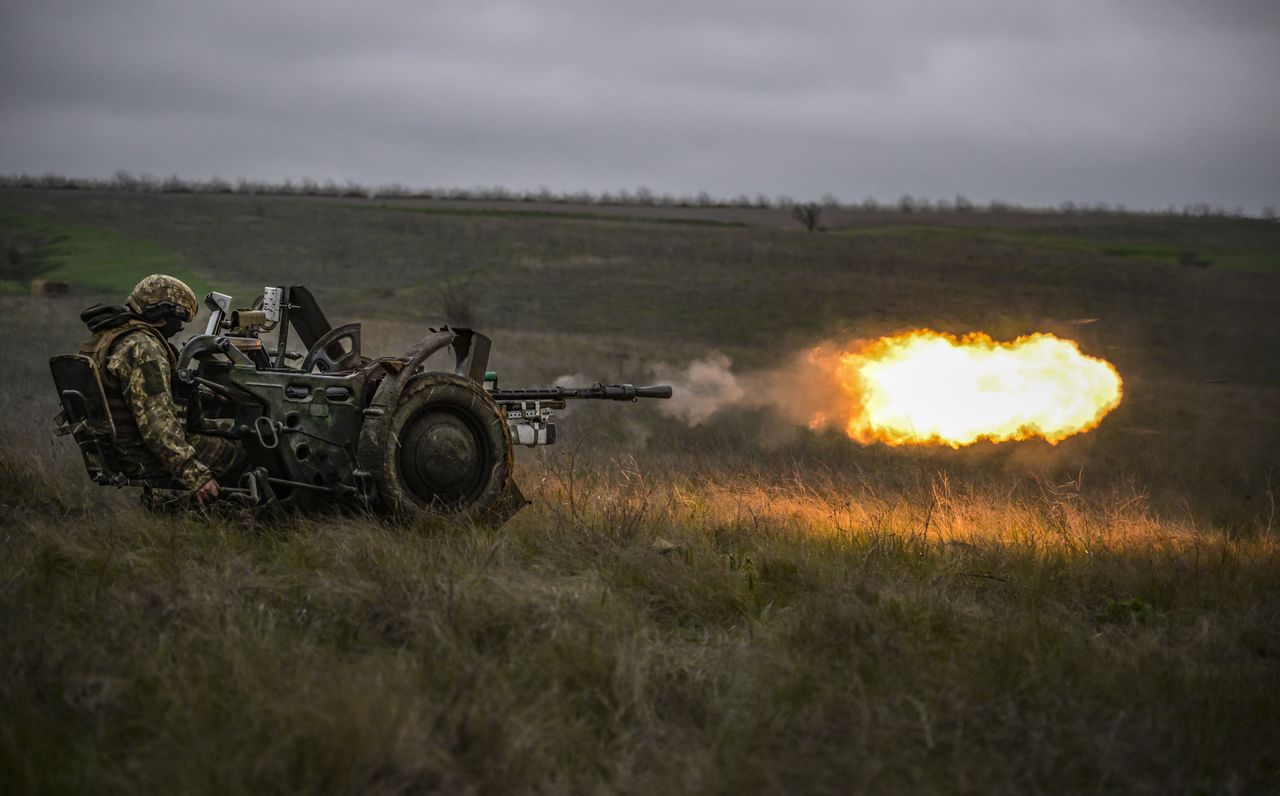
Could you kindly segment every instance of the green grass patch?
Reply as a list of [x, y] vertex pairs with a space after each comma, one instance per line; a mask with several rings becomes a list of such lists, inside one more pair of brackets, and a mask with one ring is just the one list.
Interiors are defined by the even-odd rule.
[[1117, 242], [1052, 234], [1036, 230], [1001, 230], [988, 228], [932, 225], [892, 225], [841, 230], [833, 234], [851, 237], [881, 237], [925, 241], [944, 241], [961, 239], [985, 244], [1014, 246], [1029, 249], [1082, 253], [1105, 258], [1153, 262], [1198, 267], [1217, 267], [1259, 271], [1280, 268], [1280, 251], [1225, 248], [1218, 245], [1191, 242], [1175, 245], [1140, 242]]
[[989, 244], [1079, 252], [1102, 253], [1102, 246], [1094, 241], [1051, 235], [1036, 231], [1000, 230], [987, 228], [931, 225], [893, 225], [893, 226], [859, 228], [838, 231], [834, 234], [855, 237], [887, 237], [928, 241], [933, 240], [944, 241], [960, 239]]
[[1249, 271], [1280, 271], [1280, 251], [1268, 250], [1243, 250], [1218, 253], [1209, 256], [1214, 265], [1223, 267]]
[[0, 213], [0, 234], [5, 242], [4, 261], [0, 274], [0, 293], [17, 294], [28, 292], [30, 280], [36, 278], [68, 282], [76, 292], [127, 294], [141, 277], [154, 273], [166, 273], [182, 279], [200, 296], [207, 289], [204, 281], [185, 265], [177, 253], [153, 241], [129, 236], [106, 228], [83, 226], [16, 213]]
[[1119, 246], [1110, 246], [1100, 249], [1103, 254], [1114, 257], [1156, 260], [1175, 260], [1184, 252], [1174, 247], [1153, 245], [1123, 245]]

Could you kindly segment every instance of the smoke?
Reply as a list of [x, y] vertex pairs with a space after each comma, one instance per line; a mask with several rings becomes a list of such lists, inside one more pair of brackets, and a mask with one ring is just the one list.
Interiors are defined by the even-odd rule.
[[[848, 400], [835, 381], [832, 367], [822, 367], [821, 359], [830, 355], [823, 346], [800, 353], [776, 368], [748, 372], [740, 375], [733, 372], [731, 358], [720, 352], [714, 352], [681, 368], [663, 364], [653, 368], [657, 380], [673, 386], [673, 398], [658, 404], [659, 411], [692, 427], [702, 424], [717, 413], [731, 409], [769, 409], [798, 426], [821, 427], [839, 419], [841, 403]], [[830, 422], [819, 420], [816, 424], [814, 418], [831, 418]]]
[[667, 365], [657, 365], [654, 369], [659, 381], [672, 384], [673, 392], [672, 398], [659, 404], [659, 410], [664, 414], [677, 418], [691, 427], [699, 425], [721, 410], [741, 403], [748, 397], [748, 393], [731, 370], [732, 360], [723, 353], [713, 352], [703, 359], [695, 360], [682, 370], [677, 370]]
[[572, 374], [568, 374], [560, 376], [554, 380], [553, 386], [565, 388], [587, 386], [592, 384], [594, 380], [590, 380], [582, 372]]
[[[562, 375], [554, 379], [553, 386], [565, 388], [588, 386], [594, 383], [595, 379], [590, 379], [580, 371], [575, 373]], [[557, 415], [563, 417], [570, 415], [573, 411], [578, 402], [572, 401], [567, 401], [565, 408], [556, 410]]]

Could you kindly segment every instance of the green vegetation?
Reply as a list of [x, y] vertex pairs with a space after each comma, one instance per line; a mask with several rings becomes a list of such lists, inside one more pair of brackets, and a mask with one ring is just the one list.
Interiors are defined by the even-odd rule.
[[1055, 250], [1122, 259], [1143, 260], [1157, 263], [1204, 267], [1214, 266], [1262, 270], [1280, 267], [1280, 253], [1274, 249], [1251, 249], [1219, 244], [1200, 249], [1195, 248], [1195, 238], [1189, 238], [1184, 245], [1152, 243], [1119, 243], [1089, 236], [1092, 231], [1086, 227], [1074, 235], [1052, 234], [1035, 230], [1013, 230], [975, 226], [938, 226], [925, 224], [859, 227], [842, 230], [840, 234], [858, 237], [888, 236], [924, 240], [952, 241], [963, 239], [995, 246], [1007, 246], [1019, 249]]
[[[575, 407], [561, 422], [558, 448], [517, 452], [518, 480], [535, 502], [499, 531], [429, 522], [394, 527], [363, 516], [294, 518], [273, 524], [243, 517], [146, 514], [128, 492], [88, 485], [73, 445], [48, 433], [54, 402], [45, 360], [82, 338], [75, 312], [95, 298], [0, 297], [5, 381], [0, 410], [0, 780], [13, 792], [936, 792], [1270, 792], [1279, 789], [1280, 529], [1275, 490], [1280, 483], [1280, 269], [1280, 228], [1241, 219], [946, 214], [822, 213], [823, 232], [808, 234], [782, 210], [687, 210], [691, 217], [744, 223], [730, 227], [476, 213], [369, 212], [367, 200], [0, 190], [0, 218], [104, 230], [160, 246], [244, 301], [263, 284], [299, 282], [315, 288], [334, 322], [363, 319], [367, 354], [398, 353], [446, 313], [475, 312], [495, 341], [493, 366], [506, 386], [547, 383], [565, 373], [643, 383], [718, 349], [741, 371], [778, 364], [817, 339], [873, 335], [916, 326], [1008, 336], [1051, 330], [1114, 362], [1125, 380], [1125, 402], [1095, 431], [1063, 441], [935, 450], [857, 446], [838, 434], [809, 432], [761, 410], [727, 412], [688, 428], [648, 405]], [[104, 298], [117, 298], [147, 268], [132, 262]], [[1256, 257], [1264, 268], [1230, 268], [1230, 257]], [[1190, 268], [1176, 259], [1187, 250], [1212, 263]]]
[[82, 292], [127, 294], [137, 281], [133, 274], [169, 273], [185, 280], [201, 294], [206, 290], [205, 283], [192, 272], [173, 251], [151, 241], [125, 235], [110, 229], [78, 225], [32, 215], [7, 212], [0, 215], [0, 239], [5, 242], [5, 261], [0, 271], [0, 293], [26, 293], [32, 278], [38, 278], [68, 282]]

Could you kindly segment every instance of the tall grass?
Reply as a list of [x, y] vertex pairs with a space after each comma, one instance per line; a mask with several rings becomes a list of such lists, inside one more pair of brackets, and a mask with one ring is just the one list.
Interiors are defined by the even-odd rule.
[[1232, 540], [1192, 522], [1156, 520], [1135, 493], [1056, 493], [1020, 500], [935, 479], [919, 492], [890, 496], [856, 485], [698, 478], [563, 461], [534, 472], [536, 504], [501, 531], [446, 526], [388, 527], [372, 519], [305, 519], [265, 525], [245, 518], [157, 517], [124, 507], [102, 516], [91, 504], [61, 505], [18, 476], [8, 453], [1, 500], [10, 515], [3, 560], [0, 764], [18, 791], [81, 790], [138, 792], [264, 790], [511, 792], [528, 790], [733, 792], [751, 790], [1176, 792], [1275, 786], [1280, 760], [1272, 729], [1280, 704], [1274, 685], [1280, 652], [1277, 539], [1270, 532]]

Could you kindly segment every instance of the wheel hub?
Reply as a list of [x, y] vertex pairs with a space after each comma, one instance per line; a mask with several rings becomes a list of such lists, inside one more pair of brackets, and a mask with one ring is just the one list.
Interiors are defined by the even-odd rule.
[[472, 498], [471, 493], [483, 482], [484, 458], [477, 433], [463, 417], [448, 411], [433, 411], [421, 415], [410, 423], [401, 439], [400, 463], [406, 486], [420, 499], [427, 503], [461, 504]]

